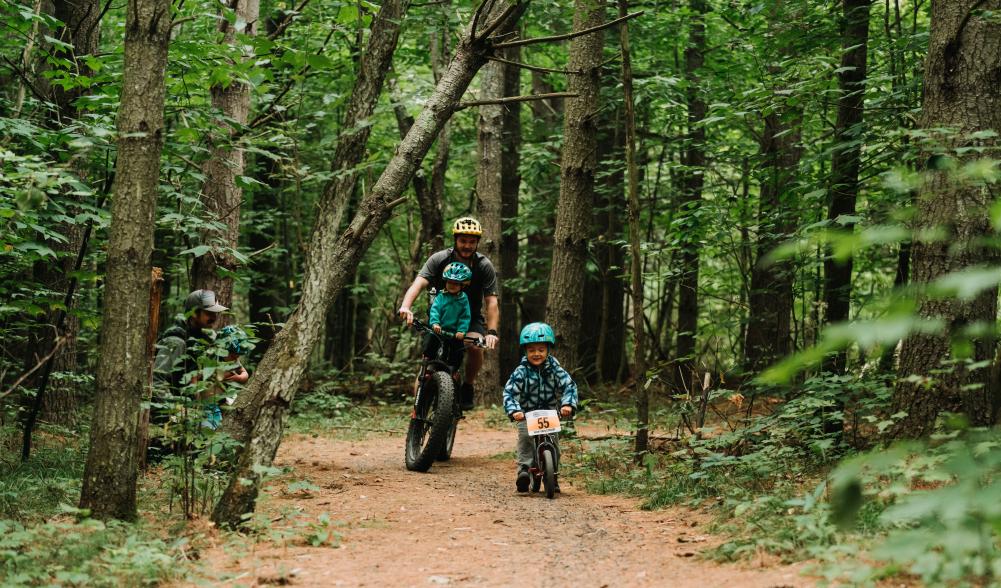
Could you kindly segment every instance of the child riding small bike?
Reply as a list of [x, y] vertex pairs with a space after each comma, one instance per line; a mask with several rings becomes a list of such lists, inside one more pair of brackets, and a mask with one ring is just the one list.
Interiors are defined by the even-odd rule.
[[[519, 343], [524, 356], [509, 378], [503, 393], [504, 407], [509, 417], [516, 422], [518, 431], [517, 452], [518, 465], [516, 487], [518, 492], [527, 492], [532, 479], [532, 470], [541, 471], [548, 464], [539, 463], [539, 456], [544, 453], [541, 443], [549, 444], [555, 452], [552, 490], [559, 493], [558, 474], [559, 451], [557, 434], [546, 434], [544, 439], [537, 442], [538, 437], [530, 434], [526, 414], [535, 411], [554, 411], [558, 408], [560, 418], [570, 418], [578, 406], [578, 391], [577, 386], [570, 375], [550, 353], [555, 344], [555, 336], [551, 327], [544, 323], [530, 323], [520, 332]], [[547, 495], [552, 493], [547, 486]], [[549, 430], [550, 423], [544, 423]]]

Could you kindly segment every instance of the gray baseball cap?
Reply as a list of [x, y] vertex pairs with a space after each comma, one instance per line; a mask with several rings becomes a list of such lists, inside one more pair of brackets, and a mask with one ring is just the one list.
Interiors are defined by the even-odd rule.
[[185, 300], [184, 306], [185, 310], [202, 310], [210, 312], [222, 312], [228, 310], [228, 308], [217, 303], [216, 299], [216, 295], [214, 291], [210, 290], [199, 289], [191, 292]]

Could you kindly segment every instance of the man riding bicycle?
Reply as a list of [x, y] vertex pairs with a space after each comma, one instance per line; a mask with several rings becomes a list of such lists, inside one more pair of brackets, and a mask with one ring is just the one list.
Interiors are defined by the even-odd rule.
[[[497, 292], [496, 273], [489, 259], [476, 251], [482, 236], [482, 227], [476, 219], [471, 217], [463, 217], [456, 220], [452, 227], [454, 246], [435, 253], [430, 256], [405, 294], [398, 312], [408, 325], [412, 324], [414, 316], [411, 308], [421, 291], [431, 285], [438, 291], [444, 290], [445, 280], [442, 274], [446, 266], [453, 262], [460, 261], [472, 270], [472, 277], [469, 285], [463, 290], [467, 294], [472, 319], [466, 336], [484, 339], [487, 349], [494, 349], [498, 341], [499, 308]], [[473, 385], [483, 363], [483, 349], [472, 346], [468, 351], [465, 382], [460, 392], [460, 399], [463, 411], [473, 409], [474, 389]]]

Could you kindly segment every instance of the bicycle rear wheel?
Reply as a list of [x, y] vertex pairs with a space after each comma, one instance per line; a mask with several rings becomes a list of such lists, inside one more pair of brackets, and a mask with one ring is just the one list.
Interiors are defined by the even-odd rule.
[[408, 429], [405, 456], [407, 470], [427, 472], [447, 441], [449, 430], [454, 422], [453, 408], [454, 404], [454, 388], [451, 378], [447, 373], [439, 371], [433, 373], [429, 379], [423, 383], [418, 393], [418, 401]]
[[543, 480], [543, 484], [545, 488], [545, 494], [548, 499], [554, 498], [556, 485], [555, 472], [555, 461], [552, 450], [547, 447], [542, 452]]

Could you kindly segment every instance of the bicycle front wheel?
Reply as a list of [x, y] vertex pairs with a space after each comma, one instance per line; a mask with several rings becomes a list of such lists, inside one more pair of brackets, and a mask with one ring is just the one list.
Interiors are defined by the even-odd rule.
[[555, 460], [551, 449], [547, 448], [542, 450], [543, 484], [545, 488], [545, 494], [548, 499], [553, 499], [555, 495], [556, 480], [555, 477]]
[[454, 389], [452, 380], [447, 373], [439, 371], [434, 373], [422, 386], [418, 393], [418, 401], [408, 429], [405, 456], [407, 470], [427, 472], [447, 441], [449, 430], [453, 423]]

